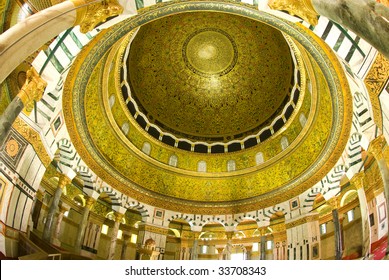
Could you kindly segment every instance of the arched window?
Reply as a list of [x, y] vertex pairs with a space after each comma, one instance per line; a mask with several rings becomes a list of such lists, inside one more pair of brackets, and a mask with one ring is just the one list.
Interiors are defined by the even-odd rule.
[[285, 137], [285, 136], [281, 138], [281, 144], [282, 150], [285, 150], [289, 145], [289, 143], [287, 137]]
[[113, 93], [109, 98], [109, 105], [111, 109], [115, 103], [115, 96]]
[[169, 165], [175, 167], [177, 167], [178, 159], [176, 155], [171, 155], [169, 159]]
[[236, 169], [236, 164], [235, 160], [229, 160], [227, 163], [227, 170], [228, 172], [233, 171], [237, 170]]
[[301, 126], [304, 127], [307, 121], [307, 119], [304, 113], [301, 113], [299, 116], [299, 121]]
[[126, 122], [122, 125], [121, 129], [124, 134], [127, 135], [129, 131], [130, 127], [128, 122]]
[[264, 161], [264, 157], [262, 152], [258, 152], [255, 157], [256, 165], [262, 164]]
[[145, 141], [142, 148], [142, 152], [143, 152], [148, 155], [150, 155], [151, 150], [151, 146], [150, 143], [146, 142]]
[[207, 166], [206, 167], [206, 162], [204, 161], [200, 161], [199, 160], [198, 165], [197, 171], [200, 172], [206, 172]]

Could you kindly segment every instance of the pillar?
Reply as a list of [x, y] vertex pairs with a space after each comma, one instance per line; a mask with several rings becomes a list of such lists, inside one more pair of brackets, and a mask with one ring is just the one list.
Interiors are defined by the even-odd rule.
[[127, 246], [128, 246], [131, 235], [131, 234], [126, 232], [124, 233], [123, 234], [123, 241], [122, 246], [121, 255], [120, 259], [123, 260], [127, 259], [126, 258]]
[[83, 210], [82, 218], [78, 228], [77, 236], [74, 248], [74, 250], [76, 254], [80, 254], [81, 253], [82, 245], [84, 239], [86, 227], [88, 222], [89, 214], [92, 207], [96, 200], [94, 197], [92, 197], [88, 196], [86, 200], [86, 204]]
[[29, 218], [29, 225], [27, 231], [27, 237], [30, 237], [30, 234], [33, 229], [37, 227], [38, 226], [34, 224], [33, 216], [37, 210], [36, 211], [36, 206], [37, 200], [38, 200], [42, 201], [43, 197], [44, 190], [40, 188], [37, 189], [36, 195], [33, 201], [33, 203], [31, 207], [31, 212]]
[[247, 245], [245, 246], [246, 250], [246, 253], [245, 260], [251, 260], [252, 245]]
[[222, 247], [217, 247], [216, 249], [218, 253], [218, 260], [223, 260], [223, 254], [224, 248]]
[[[377, 162], [381, 176], [382, 180], [383, 180], [384, 192], [386, 200], [386, 216], [387, 218], [386, 223], [388, 223], [389, 215], [389, 206], [388, 208], [389, 200], [389, 171], [388, 166], [383, 156], [382, 152], [383, 148], [385, 145], [385, 140], [383, 136], [381, 134], [381, 136], [372, 141], [369, 146], [368, 151], [372, 153]], [[389, 237], [388, 239], [388, 243], [386, 253], [388, 256], [389, 252]]]
[[269, 0], [269, 6], [274, 9], [287, 11], [291, 14], [301, 17], [312, 25], [316, 25], [318, 21], [318, 15], [322, 15], [352, 31], [365, 40], [389, 59], [389, 46], [385, 38], [389, 38], [389, 8], [375, 1], [369, 0], [354, 0], [350, 1], [338, 0]]
[[63, 218], [64, 217], [64, 213], [70, 209], [70, 208], [68, 205], [62, 204], [59, 207], [59, 212], [57, 218], [53, 235], [52, 242], [53, 244], [59, 247], [61, 246], [61, 241], [60, 243], [59, 236], [60, 232]]
[[332, 214], [334, 226], [335, 246], [335, 259], [337, 260], [341, 260], [342, 258], [343, 251], [342, 244], [343, 244], [342, 239], [342, 231], [341, 224], [339, 216], [338, 207], [339, 209], [339, 202], [337, 197], [332, 197], [327, 201], [328, 203], [332, 208]]
[[234, 232], [226, 232], [227, 240], [227, 242], [225, 250], [225, 254], [226, 258], [224, 259], [228, 260], [231, 260], [232, 248], [232, 237], [234, 234]]
[[27, 72], [27, 77], [25, 83], [22, 88], [18, 94], [7, 107], [3, 114], [0, 117], [0, 148], [4, 143], [6, 137], [11, 129], [12, 125], [18, 116], [22, 111], [25, 107], [29, 112], [35, 104], [33, 103], [40, 100], [42, 96], [47, 85], [47, 83], [42, 79], [34, 68], [30, 68]]
[[198, 258], [198, 239], [201, 233], [202, 232], [194, 232], [194, 236], [193, 245], [192, 249], [191, 260], [197, 260]]
[[124, 213], [115, 212], [115, 221], [114, 226], [111, 233], [111, 238], [109, 251], [108, 258], [109, 260], [113, 260], [115, 256], [115, 252], [117, 240], [117, 237], [119, 229], [120, 224], [124, 215]]
[[287, 241], [286, 227], [283, 231], [275, 232], [273, 232], [274, 240], [274, 248], [273, 250], [274, 258], [272, 259], [277, 260], [285, 260], [286, 258], [286, 239]]
[[362, 172], [356, 174], [352, 177], [351, 182], [357, 190], [360, 206], [362, 226], [362, 238], [363, 242], [362, 246], [362, 256], [366, 257], [370, 254], [371, 250], [371, 237], [370, 230], [369, 215], [369, 211], [366, 197], [364, 189], [364, 182], [365, 174]]
[[118, 15], [122, 13], [123, 9], [115, 0], [72, 0], [63, 2], [41, 11], [25, 19], [4, 32], [0, 36], [0, 83], [2, 83], [12, 71], [26, 59], [29, 55], [37, 50], [43, 45], [62, 32], [76, 25], [80, 25], [80, 30], [85, 33], [92, 30], [101, 22], [105, 21], [110, 17]]
[[266, 260], [266, 243], [267, 239], [266, 238], [266, 234], [267, 228], [261, 228], [260, 230], [261, 234], [260, 243], [260, 260]]
[[58, 182], [58, 186], [52, 199], [48, 212], [43, 232], [42, 239], [47, 242], [51, 241], [54, 218], [59, 204], [60, 198], [62, 194], [63, 189], [66, 185], [71, 183], [71, 179], [65, 175], [61, 174]]

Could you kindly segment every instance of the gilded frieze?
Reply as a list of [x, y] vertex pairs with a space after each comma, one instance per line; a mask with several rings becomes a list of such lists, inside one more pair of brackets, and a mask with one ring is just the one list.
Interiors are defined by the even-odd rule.
[[[337, 161], [343, 150], [348, 138], [351, 116], [350, 96], [346, 79], [334, 54], [320, 40], [308, 34], [310, 31], [298, 25], [291, 24], [267, 14], [263, 14], [233, 3], [203, 2], [182, 2], [164, 6], [149, 13], [145, 13], [119, 24], [112, 29], [99, 33], [94, 42], [86, 47], [70, 71], [64, 90], [64, 114], [71, 138], [81, 157], [98, 176], [125, 194], [146, 203], [174, 210], [186, 212], [208, 213], [243, 212], [276, 204], [280, 201], [296, 196], [324, 177]], [[315, 69], [316, 87], [320, 89], [320, 95], [315, 106], [319, 108], [298, 137], [298, 142], [279, 154], [277, 160], [267, 165], [226, 174], [219, 172], [198, 173], [173, 169], [143, 154], [127, 139], [120, 137], [118, 128], [111, 125], [101, 103], [101, 88], [99, 84], [108, 50], [120, 39], [135, 27], [150, 20], [194, 8], [219, 11], [226, 9], [227, 11], [264, 21], [289, 34], [309, 53], [308, 58]], [[185, 155], [184, 160], [192, 161], [196, 159]]]
[[319, 219], [319, 215], [311, 215], [304, 217], [300, 219], [285, 224], [286, 228], [286, 229], [290, 229], [298, 226], [312, 222], [318, 221]]
[[389, 76], [389, 60], [385, 56], [380, 53], [378, 53], [375, 60], [368, 73], [364, 81], [369, 93], [370, 99], [371, 104], [372, 104], [374, 120], [377, 125], [383, 130], [381, 107], [379, 97], [382, 91], [384, 86], [388, 80]]

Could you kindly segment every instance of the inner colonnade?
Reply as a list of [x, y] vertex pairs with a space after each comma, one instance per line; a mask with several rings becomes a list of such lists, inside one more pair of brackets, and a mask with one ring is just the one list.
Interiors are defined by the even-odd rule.
[[357, 1], [341, 6], [355, 17], [366, 13], [378, 16], [367, 20], [366, 29], [333, 12], [333, 8], [318, 0], [228, 1], [194, 1], [112, 0], [106, 1], [0, 0], [1, 21], [0, 48], [1, 73], [0, 106], [0, 249], [2, 258], [19, 259], [240, 260], [275, 260], [386, 259], [388, 250], [389, 142], [389, 65], [386, 46], [380, 41], [388, 25], [388, 3], [384, 1]]

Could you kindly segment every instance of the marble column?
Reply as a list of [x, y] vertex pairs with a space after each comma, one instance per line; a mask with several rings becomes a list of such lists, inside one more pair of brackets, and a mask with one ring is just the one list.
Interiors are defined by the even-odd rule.
[[342, 258], [343, 251], [342, 246], [343, 243], [342, 238], [342, 232], [341, 222], [339, 216], [338, 207], [339, 209], [339, 202], [337, 197], [332, 197], [327, 201], [328, 203], [332, 208], [332, 214], [334, 226], [335, 249], [335, 259], [337, 260], [341, 260]]
[[246, 255], [245, 260], [251, 260], [251, 256], [252, 248], [254, 246], [250, 245], [247, 245], [245, 246], [246, 250]]
[[386, 38], [389, 38], [389, 8], [373, 0], [330, 0], [269, 0], [269, 6], [273, 9], [287, 11], [292, 15], [296, 15], [313, 25], [317, 24], [319, 15], [324, 16], [350, 30], [365, 40], [389, 59], [389, 45]]
[[108, 260], [113, 260], [115, 256], [115, 252], [117, 240], [117, 237], [119, 229], [120, 224], [124, 215], [124, 212], [123, 214], [121, 213], [115, 212], [115, 221], [114, 226], [111, 233], [111, 238], [110, 245], [109, 249]]
[[52, 199], [51, 203], [49, 207], [48, 213], [45, 224], [43, 232], [42, 239], [47, 242], [50, 242], [51, 240], [52, 235], [54, 218], [59, 204], [60, 198], [62, 194], [63, 189], [67, 184], [71, 183], [71, 179], [65, 175], [61, 174], [58, 182], [58, 186]]
[[42, 201], [43, 197], [44, 190], [40, 188], [37, 191], [31, 207], [31, 211], [29, 217], [29, 223], [27, 231], [27, 236], [29, 239], [31, 231], [33, 231], [34, 225], [35, 227], [33, 220], [33, 214], [35, 210], [37, 200], [38, 200]]
[[192, 249], [191, 260], [197, 260], [198, 258], [198, 239], [201, 233], [202, 232], [194, 232], [194, 236], [193, 245]]
[[62, 32], [76, 25], [80, 25], [80, 30], [85, 33], [92, 30], [101, 22], [103, 22], [108, 18], [122, 13], [123, 9], [115, 0], [108, 0], [104, 1], [100, 0], [91, 1], [85, 0], [73, 0], [69, 1], [65, 1], [26, 18], [9, 29], [0, 35], [0, 84], [4, 81], [8, 75], [32, 53], [39, 49], [43, 45]]
[[45, 89], [47, 85], [46, 81], [42, 79], [34, 68], [30, 68], [27, 72], [27, 76], [26, 81], [22, 88], [18, 94], [11, 102], [7, 107], [4, 112], [0, 117], [0, 147], [3, 145], [12, 126], [12, 125], [25, 106], [28, 110], [32, 110], [33, 104], [41, 99]]
[[126, 260], [126, 257], [127, 249], [131, 235], [132, 234], [128, 233], [124, 232], [122, 237], [123, 239], [121, 254], [121, 255], [120, 259], [122, 260]]
[[267, 242], [266, 233], [267, 228], [261, 228], [260, 230], [261, 234], [260, 243], [260, 260], [266, 260], [266, 240]]
[[224, 258], [223, 259], [224, 253], [223, 255], [224, 249], [223, 247], [217, 247], [216, 249], [218, 253], [218, 260], [223, 260]]
[[364, 189], [364, 183], [365, 173], [361, 172], [354, 175], [351, 180], [351, 184], [357, 189], [358, 197], [360, 205], [361, 216], [362, 226], [362, 238], [363, 242], [362, 246], [362, 256], [368, 257], [371, 251], [371, 238], [369, 218], [369, 211], [366, 196]]
[[57, 218], [53, 235], [52, 239], [52, 243], [57, 246], [60, 247], [61, 245], [61, 241], [60, 243], [59, 236], [60, 232], [63, 218], [64, 217], [64, 213], [69, 210], [70, 207], [64, 204], [61, 204], [59, 207], [59, 212]]
[[76, 241], [74, 246], [74, 250], [76, 254], [80, 254], [81, 252], [83, 242], [85, 234], [86, 227], [88, 223], [89, 214], [92, 207], [96, 200], [92, 197], [88, 196], [86, 200], [86, 204], [83, 210], [82, 218], [78, 228], [77, 236]]
[[232, 238], [234, 234], [234, 232], [226, 232], [227, 240], [226, 246], [225, 249], [225, 256], [226, 260], [231, 260], [232, 248]]
[[[377, 162], [383, 183], [385, 197], [386, 199], [386, 210], [387, 224], [389, 221], [389, 173], [388, 164], [387, 164], [383, 155], [382, 151], [386, 143], [385, 139], [382, 134], [381, 136], [372, 141], [369, 146], [368, 151], [372, 153]], [[386, 254], [388, 255], [389, 253], [389, 239], [388, 237], [388, 242]]]

